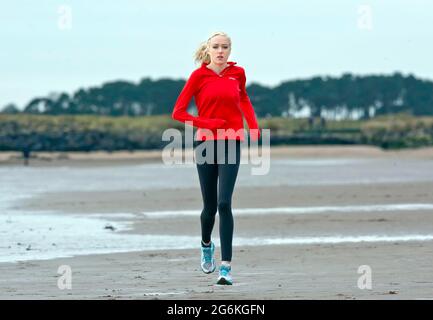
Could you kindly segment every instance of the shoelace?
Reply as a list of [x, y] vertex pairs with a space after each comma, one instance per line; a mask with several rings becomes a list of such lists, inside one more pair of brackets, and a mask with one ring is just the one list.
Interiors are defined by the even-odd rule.
[[230, 271], [230, 269], [225, 267], [221, 267], [220, 270], [220, 274], [225, 277], [228, 276], [228, 275]]

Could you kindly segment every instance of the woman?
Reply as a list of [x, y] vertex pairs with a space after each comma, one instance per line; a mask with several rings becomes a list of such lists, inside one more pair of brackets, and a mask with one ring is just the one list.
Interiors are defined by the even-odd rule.
[[[239, 167], [241, 155], [240, 143], [244, 140], [243, 116], [245, 117], [249, 128], [251, 139], [255, 141], [260, 138], [260, 134], [255, 113], [245, 89], [246, 77], [243, 67], [236, 66], [236, 62], [228, 61], [231, 51], [231, 38], [223, 32], [216, 32], [211, 35], [206, 42], [202, 43], [195, 55], [195, 60], [202, 65], [192, 72], [177, 100], [171, 118], [197, 127], [195, 153], [196, 159], [204, 155], [209, 160], [207, 152], [211, 151], [210, 158], [214, 161], [208, 161], [204, 163], [197, 163], [197, 168], [203, 201], [203, 209], [200, 216], [201, 224], [201, 267], [204, 273], [212, 273], [216, 268], [214, 256], [215, 244], [210, 240], [217, 210], [221, 221], [219, 227], [221, 251], [221, 262], [217, 284], [231, 285], [233, 282], [231, 274], [232, 244], [234, 224], [231, 206], [232, 195]], [[198, 116], [194, 116], [188, 113], [187, 108], [194, 96], [198, 111]], [[204, 154], [199, 154], [198, 150], [205, 150]]]

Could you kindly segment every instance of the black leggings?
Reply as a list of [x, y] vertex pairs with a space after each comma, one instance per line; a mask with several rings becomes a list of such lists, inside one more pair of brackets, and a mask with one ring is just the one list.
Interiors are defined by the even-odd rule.
[[[220, 222], [219, 227], [221, 251], [221, 255], [222, 261], [231, 261], [232, 257], [232, 244], [234, 224], [231, 206], [232, 196], [239, 168], [241, 155], [240, 140], [208, 140], [197, 142], [195, 146], [195, 157], [201, 156], [206, 157], [209, 148], [213, 148], [213, 159], [212, 163], [200, 163], [196, 162], [203, 201], [203, 209], [200, 215], [202, 236], [202, 241], [206, 243], [210, 241], [217, 211], [218, 209]], [[218, 191], [216, 185], [219, 179]], [[199, 145], [201, 149], [196, 149]], [[200, 145], [205, 144], [205, 146]]]

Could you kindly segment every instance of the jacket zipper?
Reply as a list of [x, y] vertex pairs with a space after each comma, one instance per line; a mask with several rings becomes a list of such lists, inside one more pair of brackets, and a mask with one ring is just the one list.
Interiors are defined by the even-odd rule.
[[231, 65], [229, 65], [221, 71], [220, 74], [216, 73], [215, 71], [211, 69], [206, 67], [208, 69], [211, 71], [217, 76], [221, 77], [226, 73], [227, 69], [231, 67]]

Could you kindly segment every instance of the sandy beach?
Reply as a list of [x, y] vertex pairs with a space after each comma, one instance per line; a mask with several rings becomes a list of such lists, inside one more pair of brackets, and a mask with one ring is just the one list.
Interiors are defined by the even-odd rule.
[[[304, 146], [274, 146], [270, 148], [272, 158], [301, 158], [308, 157], [312, 158], [319, 157], [332, 157], [336, 158], [343, 157], [388, 158], [413, 158], [433, 160], [433, 147], [395, 150], [384, 150], [380, 148], [372, 146], [362, 145], [353, 146], [349, 145], [338, 145]], [[86, 152], [34, 152], [29, 160], [32, 166], [68, 165], [73, 166], [81, 166], [127, 164], [157, 162], [161, 162], [161, 151], [157, 150], [141, 150], [132, 152], [126, 151], [104, 152], [106, 151]], [[9, 151], [7, 152], [0, 152], [0, 166], [5, 165], [23, 165], [22, 153]], [[189, 149], [186, 153], [192, 153]]]
[[[433, 240], [412, 240], [415, 235], [433, 236], [433, 209], [427, 206], [433, 203], [433, 180], [417, 181], [408, 179], [400, 182], [354, 183], [326, 183], [322, 184], [249, 186], [241, 183], [233, 194], [233, 211], [235, 218], [235, 238], [249, 239], [286, 238], [305, 241], [301, 243], [266, 244], [258, 245], [253, 242], [233, 247], [233, 286], [214, 285], [218, 273], [206, 275], [199, 268], [199, 249], [151, 250], [102, 254], [90, 254], [44, 260], [34, 260], [0, 263], [0, 298], [5, 299], [433, 299]], [[199, 215], [202, 203], [199, 185], [183, 187], [136, 189], [49, 191], [15, 202], [11, 208], [20, 212], [51, 212], [56, 215], [102, 215], [130, 223], [130, 229], [123, 231], [106, 231], [128, 235], [161, 235], [196, 236], [200, 234]], [[384, 151], [370, 146], [291, 146], [271, 148], [272, 159], [291, 159], [346, 158], [388, 161], [391, 165], [393, 159], [427, 162], [433, 160], [433, 148], [395, 151]], [[86, 168], [158, 162], [161, 156], [156, 152], [143, 152], [108, 154], [43, 154], [32, 160], [30, 166], [39, 167], [69, 166]], [[72, 289], [59, 290], [57, 283], [60, 276], [57, 269], [62, 265], [70, 266], [72, 271]], [[372, 289], [358, 288], [358, 267], [366, 265], [372, 269]], [[22, 161], [17, 153], [1, 153], [0, 165], [18, 169]], [[161, 211], [170, 211], [191, 210], [197, 213], [159, 215]], [[381, 240], [368, 238], [367, 235], [392, 236]], [[218, 218], [212, 235], [218, 236]], [[220, 258], [219, 241], [215, 257]], [[130, 216], [121, 218], [125, 212]], [[251, 208], [259, 209], [257, 214]]]

